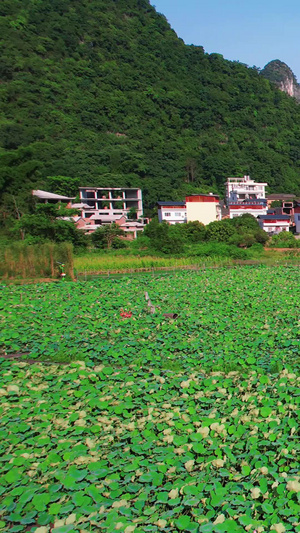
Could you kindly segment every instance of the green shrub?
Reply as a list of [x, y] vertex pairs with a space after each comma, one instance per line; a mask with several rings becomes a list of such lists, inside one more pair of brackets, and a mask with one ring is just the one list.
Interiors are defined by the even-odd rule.
[[154, 219], [150, 224], [146, 226], [144, 232], [145, 236], [149, 238], [151, 245], [153, 249], [164, 254], [181, 254], [184, 250], [184, 240], [181, 233], [180, 228], [175, 226], [170, 226], [167, 222], [159, 223], [157, 219]]
[[270, 245], [271, 247], [286, 248], [295, 248], [300, 247], [300, 242], [296, 239], [292, 233], [284, 231], [283, 231], [276, 235], [275, 235], [271, 238]]
[[111, 223], [113, 224], [109, 224], [101, 226], [94, 232], [92, 233], [91, 238], [93, 245], [97, 248], [111, 248], [115, 242], [118, 237], [124, 236], [124, 231], [115, 223]]
[[249, 255], [247, 251], [238, 247], [233, 245], [229, 245], [225, 243], [213, 242], [209, 242], [211, 243], [195, 244], [191, 249], [189, 255], [193, 256], [202, 257], [211, 257], [230, 258], [243, 260], [249, 258]]
[[190, 221], [190, 222], [172, 225], [170, 228], [169, 233], [175, 236], [186, 243], [204, 242], [206, 235], [206, 226], [198, 221]]
[[236, 231], [230, 219], [223, 219], [225, 220], [210, 222], [206, 227], [206, 240], [210, 241], [219, 242], [228, 242], [232, 236], [236, 233]]
[[236, 233], [229, 238], [228, 243], [237, 246], [241, 248], [248, 248], [255, 244], [255, 238], [253, 234], [249, 232], [245, 233], [241, 233], [241, 234]]
[[129, 241], [127, 241], [123, 239], [117, 237], [113, 240], [112, 244], [112, 248], [115, 249], [124, 249], [129, 247]]
[[256, 242], [262, 244], [262, 245], [266, 244], [269, 239], [267, 232], [266, 232], [260, 228], [259, 229], [255, 231], [254, 235]]

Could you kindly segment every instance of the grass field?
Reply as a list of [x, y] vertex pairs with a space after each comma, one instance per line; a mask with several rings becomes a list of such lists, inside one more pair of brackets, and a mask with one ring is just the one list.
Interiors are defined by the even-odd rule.
[[130, 255], [92, 255], [88, 255], [75, 257], [74, 264], [76, 274], [94, 273], [117, 272], [147, 270], [166, 268], [170, 269], [174, 268], [191, 267], [201, 265], [212, 265], [217, 264], [222, 265], [228, 265], [233, 264], [233, 260], [229, 258], [211, 257], [203, 258], [183, 257], [179, 258], [173, 257], [142, 256]]
[[[45, 533], [85, 532], [94, 531], [136, 533], [161, 531], [222, 532], [300, 531], [299, 418], [300, 414], [299, 301], [300, 286], [297, 267], [250, 267], [189, 271], [132, 277], [107, 278], [85, 282], [1, 287], [0, 322], [0, 344], [3, 354], [25, 353], [32, 363], [2, 359], [1, 418], [1, 507], [0, 530]], [[144, 295], [146, 290], [157, 312], [149, 314]], [[179, 313], [178, 320], [169, 320], [162, 315], [171, 312]], [[123, 309], [131, 316], [124, 319]]]
[[295, 250], [291, 249], [284, 252], [273, 250], [254, 252], [247, 250], [238, 250], [239, 254], [235, 257], [226, 256], [227, 249], [224, 256], [211, 254], [211, 250], [207, 250], [208, 256], [192, 256], [176, 257], [130, 254], [130, 250], [126, 250], [114, 251], [110, 253], [88, 253], [74, 257], [74, 269], [75, 275], [85, 275], [99, 273], [107, 273], [130, 272], [147, 270], [164, 269], [197, 268], [204, 268], [212, 266], [229, 266], [251, 262], [272, 266], [289, 264], [298, 266], [300, 262], [298, 249]]

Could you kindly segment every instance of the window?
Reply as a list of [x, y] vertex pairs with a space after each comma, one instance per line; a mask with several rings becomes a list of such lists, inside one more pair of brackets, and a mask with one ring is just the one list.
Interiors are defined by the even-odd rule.
[[181, 215], [181, 213], [179, 212], [175, 212], [175, 217], [180, 217]]
[[170, 217], [171, 215], [171, 213], [170, 212], [166, 212], [165, 215], [166, 217]]

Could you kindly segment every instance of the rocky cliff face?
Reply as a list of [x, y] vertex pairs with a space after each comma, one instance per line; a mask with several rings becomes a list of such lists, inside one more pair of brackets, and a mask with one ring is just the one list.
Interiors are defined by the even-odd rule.
[[278, 60], [273, 60], [267, 64], [261, 72], [261, 74], [270, 81], [274, 83], [280, 90], [285, 92], [289, 95], [293, 97], [300, 102], [300, 87], [294, 74], [290, 68], [284, 63]]

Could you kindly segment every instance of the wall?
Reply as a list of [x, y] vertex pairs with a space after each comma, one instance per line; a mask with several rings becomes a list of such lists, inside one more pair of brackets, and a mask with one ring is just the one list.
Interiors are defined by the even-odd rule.
[[213, 201], [209, 202], [204, 201], [200, 202], [195, 201], [191, 202], [187, 200], [186, 202], [187, 214], [187, 222], [194, 221], [198, 221], [206, 225], [212, 222], [217, 220], [217, 203]]
[[[167, 207], [163, 207], [158, 209], [158, 216], [159, 222], [167, 221], [169, 224], [182, 223], [186, 222], [186, 208], [178, 207]], [[170, 216], [166, 216], [166, 213], [170, 213]], [[179, 214], [179, 216], [175, 216], [175, 213]]]
[[295, 213], [294, 218], [296, 229], [296, 233], [300, 233], [300, 208], [298, 207], [296, 208], [295, 209]]
[[256, 218], [260, 215], [266, 215], [267, 213], [267, 207], [263, 208], [260, 206], [253, 207], [247, 206], [239, 206], [235, 207], [231, 206], [229, 208], [229, 215], [231, 219], [235, 217], [236, 216], [240, 216], [244, 214], [250, 214]]

